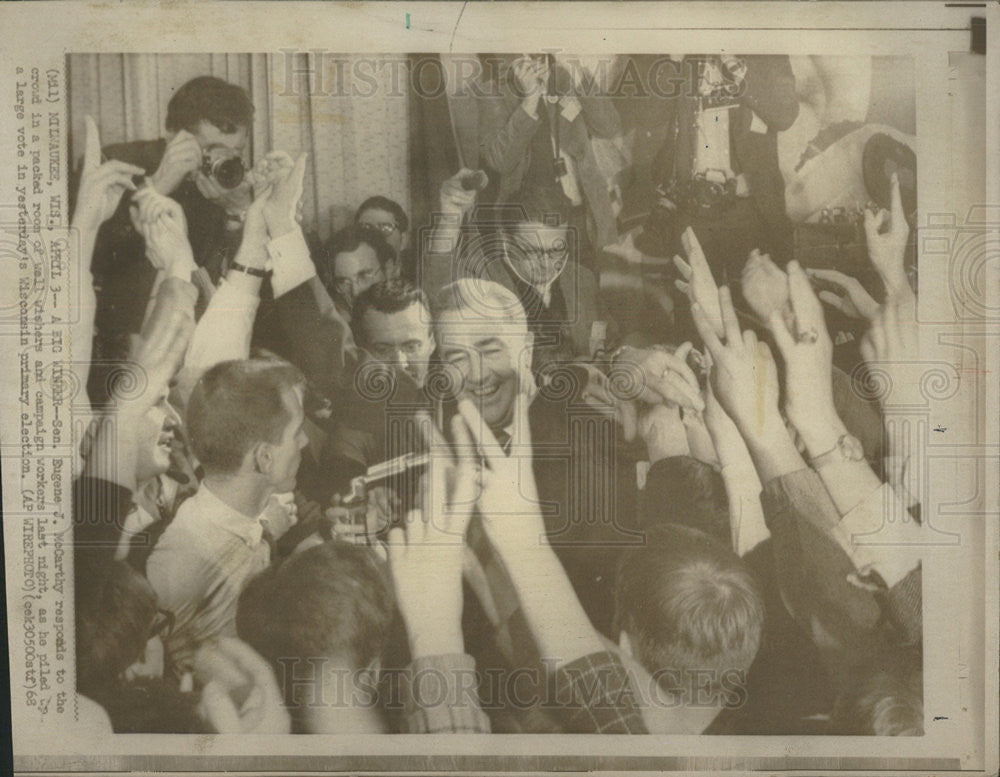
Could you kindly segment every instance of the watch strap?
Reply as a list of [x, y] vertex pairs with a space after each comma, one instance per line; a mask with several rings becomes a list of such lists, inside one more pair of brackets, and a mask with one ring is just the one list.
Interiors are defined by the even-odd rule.
[[229, 266], [229, 270], [233, 270], [245, 273], [251, 276], [266, 279], [271, 275], [271, 271], [253, 267], [249, 267], [238, 262], [232, 261]]
[[810, 458], [810, 464], [813, 469], [818, 469], [829, 464], [841, 462], [860, 461], [865, 457], [860, 441], [848, 433], [840, 434], [834, 447], [816, 456]]

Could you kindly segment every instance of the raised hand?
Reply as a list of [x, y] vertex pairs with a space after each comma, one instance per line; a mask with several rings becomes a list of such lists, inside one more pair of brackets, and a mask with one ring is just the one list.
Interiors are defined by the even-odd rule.
[[680, 237], [687, 257], [687, 261], [678, 256], [673, 257], [675, 265], [684, 280], [676, 279], [675, 284], [680, 291], [688, 296], [692, 303], [698, 303], [717, 336], [722, 337], [724, 333], [717, 286], [699, 242], [693, 230], [689, 226]]
[[806, 275], [796, 261], [788, 264], [789, 285], [793, 315], [791, 326], [781, 315], [773, 314], [770, 320], [770, 329], [784, 360], [785, 366], [785, 413], [809, 447], [808, 431], [840, 424], [833, 401], [832, 376], [832, 342], [826, 327], [822, 305], [816, 296]]
[[675, 405], [669, 406], [662, 404], [645, 406], [638, 416], [638, 432], [646, 444], [649, 464], [652, 464], [666, 458], [691, 455], [686, 428], [681, 418], [680, 408]]
[[189, 311], [173, 309], [159, 316], [155, 314], [145, 329], [143, 337], [139, 339], [121, 378], [121, 392], [113, 388], [117, 413], [102, 420], [95, 436], [86, 464], [87, 475], [119, 484], [132, 491], [136, 489], [136, 466], [141, 448], [146, 442], [143, 438], [143, 415], [167, 397], [169, 382], [181, 363], [195, 324]]
[[[894, 404], [921, 404], [919, 376], [914, 374], [914, 367], [919, 364], [919, 333], [912, 304], [905, 300], [899, 303], [888, 303], [877, 310], [868, 332], [863, 337], [860, 344], [861, 354], [866, 363], [890, 374]], [[888, 397], [883, 395], [880, 400], [884, 405]]]
[[152, 186], [162, 195], [170, 195], [187, 176], [200, 168], [202, 160], [202, 150], [195, 136], [185, 130], [181, 130], [168, 143], [163, 157], [157, 170], [150, 178]]
[[222, 637], [201, 647], [195, 657], [195, 673], [204, 685], [198, 708], [199, 714], [216, 733], [229, 734], [286, 734], [291, 732], [291, 718], [284, 705], [282, 694], [271, 668], [265, 660], [244, 642], [232, 637]]
[[513, 62], [512, 71], [518, 87], [524, 97], [534, 97], [539, 95], [545, 90], [548, 80], [548, 66], [546, 58], [535, 58], [528, 55], [524, 55]]
[[397, 603], [406, 625], [413, 657], [464, 652], [461, 624], [463, 599], [461, 578], [465, 551], [464, 537], [475, 503], [478, 484], [478, 470], [472, 454], [471, 438], [462, 417], [454, 416], [451, 426], [455, 447], [454, 454], [429, 417], [425, 413], [417, 419], [430, 449], [430, 459], [422, 491], [422, 507], [407, 513], [403, 528], [392, 528], [388, 534], [387, 552]]
[[912, 295], [904, 267], [904, 261], [909, 231], [901, 199], [898, 174], [893, 173], [891, 180], [891, 211], [881, 210], [876, 213], [866, 210], [864, 216], [864, 222], [869, 258], [884, 282], [889, 297]]
[[532, 463], [531, 435], [527, 412], [528, 403], [522, 394], [516, 400], [514, 422], [516, 444], [510, 454], [506, 455], [473, 403], [462, 399], [458, 405], [459, 414], [464, 419], [474, 444], [485, 464], [481, 473], [481, 488], [477, 502], [484, 528], [489, 538], [501, 553], [527, 547], [539, 547], [543, 541], [545, 530]]
[[690, 348], [689, 342], [672, 353], [664, 348], [643, 349], [628, 347], [621, 348], [615, 359], [611, 375], [611, 390], [625, 389], [639, 401], [651, 405], [667, 402], [700, 411], [704, 409], [704, 402], [699, 392], [697, 379], [685, 360]]
[[474, 207], [476, 201], [477, 189], [466, 189], [462, 184], [462, 180], [476, 171], [463, 167], [454, 175], [442, 183], [439, 195], [439, 201], [441, 213], [463, 217]]
[[783, 310], [788, 305], [789, 297], [787, 275], [771, 259], [767, 253], [763, 254], [754, 249], [750, 254], [741, 274], [741, 286], [743, 295], [753, 311], [764, 321], [768, 320], [772, 312]]
[[93, 117], [85, 116], [86, 142], [82, 173], [72, 225], [79, 230], [96, 232], [102, 223], [113, 215], [125, 190], [133, 191], [137, 188], [130, 178], [135, 175], [142, 175], [145, 171], [140, 167], [116, 160], [101, 163], [101, 149], [98, 129]]
[[263, 205], [263, 213], [269, 235], [273, 239], [292, 231], [300, 217], [299, 211], [304, 187], [307, 154], [303, 152], [293, 162], [288, 154], [283, 152], [273, 152], [266, 156], [262, 168], [262, 184], [270, 189]]
[[728, 287], [722, 287], [718, 294], [724, 329], [724, 342], [717, 336], [711, 323], [698, 302], [691, 306], [695, 324], [713, 360], [711, 380], [714, 397], [733, 420], [744, 436], [753, 435], [758, 437], [783, 424], [778, 408], [778, 388], [777, 371], [766, 343], [759, 342], [751, 329], [741, 333]]
[[151, 187], [145, 187], [135, 195], [131, 210], [133, 223], [146, 242], [146, 255], [153, 266], [171, 276], [189, 280], [191, 274], [196, 268], [191, 247], [187, 237], [186, 221], [182, 208], [175, 200], [161, 195]]
[[877, 315], [879, 306], [856, 278], [832, 269], [806, 269], [807, 276], [820, 286], [819, 295], [820, 300], [839, 310], [848, 317], [871, 320]]

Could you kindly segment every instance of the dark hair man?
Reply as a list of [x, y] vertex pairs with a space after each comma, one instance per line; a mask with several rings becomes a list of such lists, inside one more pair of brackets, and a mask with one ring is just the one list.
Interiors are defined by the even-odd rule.
[[371, 286], [387, 279], [394, 271], [395, 253], [378, 231], [352, 225], [336, 233], [327, 244], [320, 270], [320, 277], [341, 313], [348, 321], [352, 318], [355, 299]]
[[[247, 146], [254, 108], [244, 88], [204, 75], [185, 83], [172, 97], [167, 108], [166, 137], [155, 140], [139, 140], [105, 147], [103, 155], [145, 168], [150, 184], [160, 193], [174, 198], [183, 208], [195, 263], [205, 268], [213, 282], [217, 282], [228, 259], [234, 256], [241, 240], [243, 217], [252, 199], [248, 180], [227, 188], [232, 180], [220, 182], [217, 176], [218, 164], [229, 160], [230, 169], [245, 168]], [[97, 322], [97, 359], [117, 359], [127, 353], [129, 334], [139, 332], [157, 271], [144, 259], [145, 245], [130, 219], [131, 198], [126, 194], [113, 217], [101, 227], [94, 252], [92, 267], [98, 292]], [[91, 371], [91, 393], [99, 395], [104, 376], [98, 371]]]
[[223, 362], [209, 369], [196, 385], [188, 403], [186, 421], [191, 447], [206, 473], [197, 493], [181, 505], [173, 522], [161, 536], [147, 562], [147, 574], [162, 606], [172, 612], [176, 623], [168, 638], [168, 648], [178, 671], [187, 669], [199, 644], [217, 636], [233, 636], [237, 598], [247, 581], [269, 564], [270, 552], [261, 515], [271, 495], [293, 490], [304, 444], [303, 378], [297, 369], [284, 362], [254, 359]]
[[698, 530], [670, 524], [649, 530], [646, 545], [627, 549], [619, 559], [615, 590], [615, 608], [621, 650], [648, 672], [647, 682], [639, 681], [635, 690], [645, 698], [641, 705], [652, 733], [702, 733], [724, 707], [742, 700], [746, 675], [759, 649], [765, 609], [757, 583], [744, 563], [732, 550]]
[[356, 299], [354, 307], [354, 330], [358, 343], [377, 360], [393, 364], [404, 370], [422, 387], [426, 377], [431, 356], [435, 347], [428, 302], [425, 294], [405, 281], [397, 279], [378, 283], [370, 287]]
[[357, 226], [378, 231], [398, 256], [404, 247], [409, 225], [409, 219], [402, 206], [393, 200], [380, 195], [367, 198], [356, 211], [354, 222]]

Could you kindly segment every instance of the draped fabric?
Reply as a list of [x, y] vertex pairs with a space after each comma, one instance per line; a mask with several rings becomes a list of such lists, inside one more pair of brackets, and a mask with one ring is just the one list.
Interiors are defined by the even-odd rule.
[[[269, 54], [75, 54], [69, 56], [70, 113], [72, 120], [70, 150], [74, 165], [82, 156], [84, 144], [84, 115], [93, 115], [100, 129], [102, 145], [163, 137], [167, 103], [177, 88], [198, 75], [212, 75], [246, 88], [256, 108], [250, 148], [252, 159], [272, 149], [309, 153], [305, 185], [304, 226], [325, 239], [335, 230], [348, 224], [357, 206], [369, 196], [381, 193], [410, 210], [407, 97], [392, 85], [393, 68], [370, 68], [368, 77], [375, 81], [370, 96], [339, 95], [329, 88], [331, 66], [353, 72], [362, 57], [338, 56], [335, 63], [320, 54]], [[310, 93], [306, 78], [297, 78], [292, 89], [287, 88], [289, 67], [299, 74], [311, 72], [320, 88]], [[364, 57], [367, 62], [379, 62], [379, 54]], [[325, 78], [314, 77], [323, 70]]]

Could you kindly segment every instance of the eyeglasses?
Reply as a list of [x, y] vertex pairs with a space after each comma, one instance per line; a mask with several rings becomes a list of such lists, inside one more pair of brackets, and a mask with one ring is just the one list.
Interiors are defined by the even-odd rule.
[[351, 292], [354, 288], [370, 286], [382, 279], [383, 273], [381, 268], [376, 268], [363, 271], [352, 277], [334, 277], [333, 283], [338, 292], [347, 293]]
[[556, 241], [554, 245], [548, 248], [544, 248], [539, 245], [518, 240], [514, 242], [515, 253], [519, 253], [525, 258], [531, 260], [544, 260], [563, 261], [568, 255], [568, 247], [565, 241], [560, 240]]
[[397, 224], [391, 222], [369, 223], [363, 222], [358, 225], [363, 229], [380, 232], [383, 236], [387, 237], [397, 230], [399, 228]]
[[149, 632], [149, 638], [160, 637], [164, 639], [168, 637], [172, 632], [175, 620], [173, 612], [163, 609], [158, 609], [151, 624]]
[[370, 349], [373, 356], [380, 360], [388, 360], [394, 358], [397, 353], [401, 353], [408, 358], [412, 358], [420, 355], [426, 345], [424, 341], [414, 340], [416, 341], [407, 341], [399, 345], [383, 343], [377, 343], [372, 345]]

